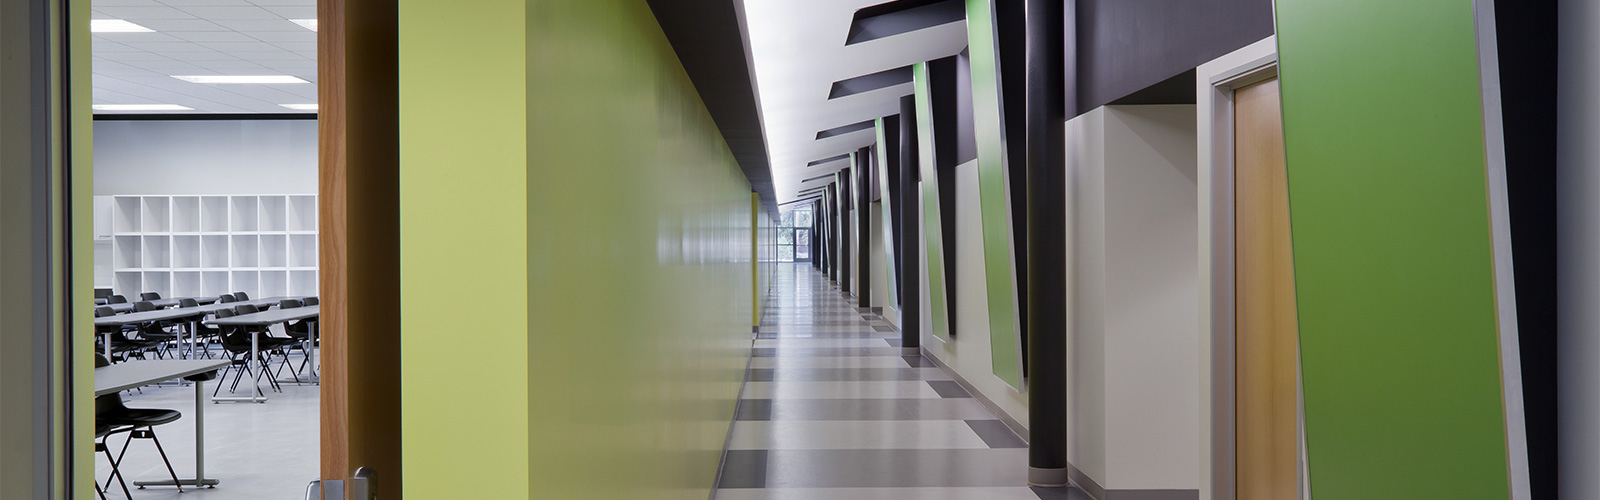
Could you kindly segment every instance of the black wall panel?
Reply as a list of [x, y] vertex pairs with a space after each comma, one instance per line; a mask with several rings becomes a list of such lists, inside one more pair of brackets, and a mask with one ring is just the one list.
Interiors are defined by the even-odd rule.
[[1076, 47], [1067, 58], [1077, 62], [1077, 110], [1081, 113], [1107, 104], [1188, 71], [1204, 63], [1273, 34], [1274, 26], [1272, 0], [1076, 0], [1077, 10], [1071, 17], [1075, 20]]

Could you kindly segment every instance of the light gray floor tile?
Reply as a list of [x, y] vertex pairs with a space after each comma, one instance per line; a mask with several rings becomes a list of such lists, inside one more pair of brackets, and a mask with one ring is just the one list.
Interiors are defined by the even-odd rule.
[[784, 368], [780, 369], [752, 368], [747, 379], [751, 381], [874, 381], [947, 380], [951, 379], [937, 368], [906, 368]]
[[791, 488], [718, 490], [715, 500], [925, 500], [1040, 500], [1028, 487], [996, 487], [992, 488]]
[[768, 453], [767, 488], [800, 487], [1013, 487], [1026, 486], [1027, 449], [991, 449], [850, 450], [773, 450]]
[[772, 347], [778, 348], [793, 347], [805, 348], [826, 347], [884, 347], [883, 339], [878, 338], [844, 339], [817, 338], [779, 338], [775, 339], [759, 339], [755, 341], [753, 347], [757, 348]]
[[993, 419], [993, 415], [974, 399], [913, 399], [811, 399], [771, 400], [763, 406], [761, 415], [771, 420], [958, 420]]
[[752, 359], [751, 368], [904, 368], [909, 366], [905, 360], [898, 356], [815, 356], [787, 357], [781, 355], [772, 357], [757, 357]]

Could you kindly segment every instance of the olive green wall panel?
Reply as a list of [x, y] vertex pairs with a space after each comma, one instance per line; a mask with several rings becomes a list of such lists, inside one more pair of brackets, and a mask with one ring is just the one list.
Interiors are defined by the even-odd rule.
[[993, 0], [966, 0], [975, 131], [977, 143], [980, 202], [983, 231], [983, 244], [993, 373], [1019, 391], [1023, 383], [1021, 323], [1019, 317], [1015, 254], [1012, 232], [1010, 182], [1005, 151], [997, 38], [995, 30]]
[[1503, 404], [1483, 121], [1472, 1], [1456, 0], [1377, 1], [1277, 0], [1283, 108], [1301, 341], [1305, 421], [1312, 498], [1324, 499], [1508, 498], [1508, 448]]
[[[938, 185], [939, 181], [935, 153], [934, 114], [928, 63], [923, 62], [913, 65], [914, 92], [916, 104], [916, 131], [918, 135], [920, 186], [924, 244], [926, 255], [925, 262], [929, 295], [930, 332], [939, 339], [949, 342], [951, 329], [949, 299], [952, 295], [947, 287], [943, 225]], [[914, 206], [915, 200], [906, 200], [906, 207]]]
[[641, 0], [489, 0], [464, 6], [419, 0], [400, 1], [402, 168], [403, 392], [406, 494], [422, 498], [704, 499], [710, 491], [749, 353], [754, 281], [751, 189], [646, 3]]
[[[884, 252], [885, 284], [885, 297], [880, 298], [879, 302], [895, 308], [899, 307], [898, 298], [895, 292], [897, 285], [896, 269], [894, 253], [895, 241], [893, 233], [893, 223], [895, 215], [892, 210], [891, 198], [898, 195], [892, 191], [897, 187], [890, 185], [888, 167], [890, 160], [888, 156], [889, 146], [887, 141], [892, 140], [899, 141], [898, 133], [895, 137], [887, 137], [884, 118], [878, 118], [875, 122], [876, 146], [873, 150], [876, 157], [876, 172], [881, 198], [881, 226]], [[898, 165], [898, 158], [894, 161]]]

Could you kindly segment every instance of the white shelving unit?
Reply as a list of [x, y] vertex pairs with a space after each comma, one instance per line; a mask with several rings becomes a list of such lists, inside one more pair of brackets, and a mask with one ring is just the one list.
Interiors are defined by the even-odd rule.
[[114, 293], [135, 298], [142, 292], [157, 292], [165, 296], [210, 296], [242, 291], [253, 297], [317, 294], [317, 196], [313, 195], [190, 195], [120, 196], [96, 196], [96, 257], [97, 283], [102, 272]]

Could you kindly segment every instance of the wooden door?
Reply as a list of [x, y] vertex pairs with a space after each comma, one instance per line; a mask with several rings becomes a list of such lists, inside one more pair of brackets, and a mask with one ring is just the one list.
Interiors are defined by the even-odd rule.
[[1298, 335], [1283, 134], [1278, 81], [1274, 78], [1235, 91], [1236, 385], [1236, 490], [1238, 500], [1284, 500], [1298, 498]]

